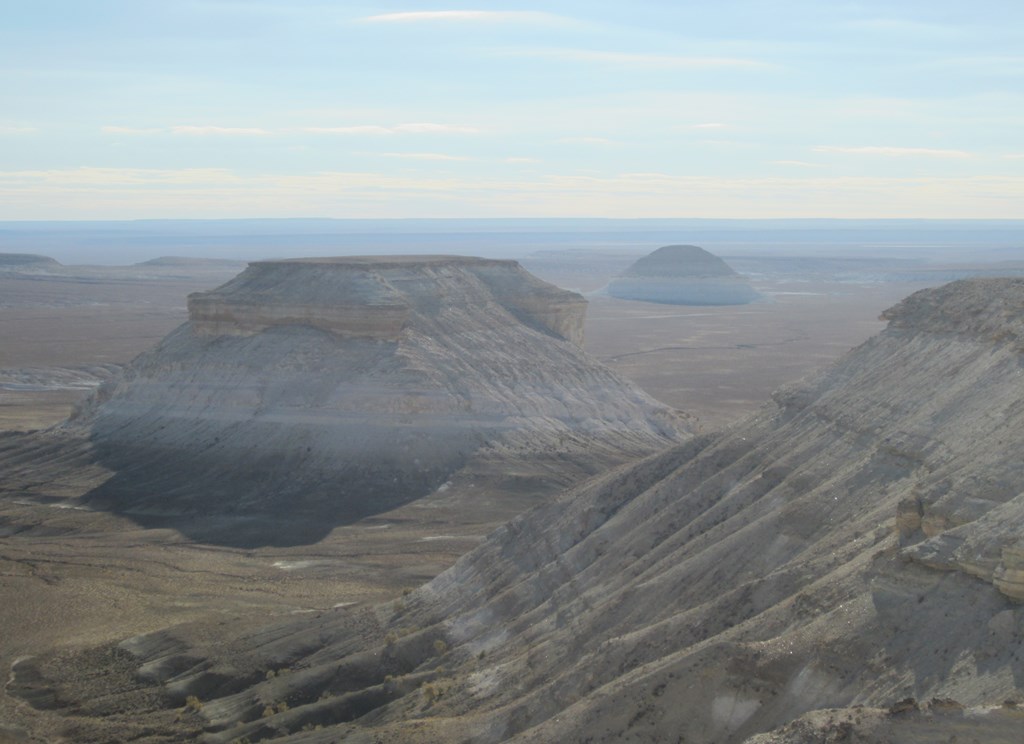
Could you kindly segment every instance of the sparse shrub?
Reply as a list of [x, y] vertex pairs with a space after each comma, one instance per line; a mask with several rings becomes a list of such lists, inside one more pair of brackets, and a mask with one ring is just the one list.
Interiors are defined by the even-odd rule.
[[409, 596], [412, 592], [412, 588], [406, 588], [402, 590], [402, 596], [405, 597]]
[[271, 669], [266, 672], [265, 679], [269, 680], [272, 679], [277, 676], [277, 672], [275, 670]]
[[448, 649], [448, 645], [443, 639], [439, 639], [434, 642], [433, 647], [437, 655], [443, 655]]
[[273, 706], [267, 705], [262, 712], [262, 718], [268, 718], [274, 715], [274, 711]]
[[281, 713], [285, 712], [289, 710], [289, 706], [286, 701], [282, 701], [276, 704], [276, 713]]
[[396, 631], [389, 631], [385, 637], [385, 644], [389, 646], [394, 645], [400, 637]]
[[190, 695], [186, 697], [184, 710], [187, 712], [192, 712], [197, 713], [201, 711], [203, 707], [203, 703], [194, 695]]

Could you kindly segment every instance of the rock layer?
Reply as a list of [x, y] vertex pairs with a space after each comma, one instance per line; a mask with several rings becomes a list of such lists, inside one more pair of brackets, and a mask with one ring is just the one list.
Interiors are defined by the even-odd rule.
[[434, 490], [460, 469], [494, 460], [524, 461], [523, 471], [540, 473], [562, 461], [565, 471], [592, 472], [601, 457], [612, 463], [651, 452], [686, 432], [685, 419], [660, 405], [586, 355], [579, 347], [585, 300], [535, 279], [513, 262], [436, 256], [417, 257], [314, 259], [255, 263], [223, 287], [189, 297], [190, 321], [132, 363], [121, 378], [103, 387], [68, 428], [87, 432], [102, 459], [117, 474], [89, 496], [91, 503], [146, 518], [187, 514], [306, 515], [325, 527], [394, 506]]
[[680, 305], [724, 305], [745, 304], [758, 300], [761, 296], [721, 259], [696, 246], [674, 245], [662, 247], [637, 261], [608, 285], [607, 291], [610, 296], [625, 299]]

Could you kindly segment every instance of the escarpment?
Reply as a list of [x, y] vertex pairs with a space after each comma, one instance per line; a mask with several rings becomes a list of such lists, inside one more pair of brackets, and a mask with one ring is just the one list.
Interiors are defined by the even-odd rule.
[[[982, 742], [1007, 742], [1020, 724], [1016, 704], [1024, 699], [1024, 607], [1020, 604], [1024, 410], [1021, 350], [999, 329], [1016, 325], [1023, 281], [976, 280], [918, 293], [894, 312], [891, 326], [809, 382], [780, 392], [759, 414], [723, 434], [696, 438], [635, 464], [621, 466], [511, 521], [435, 579], [393, 605], [287, 621], [257, 635], [233, 639], [228, 650], [181, 630], [134, 638], [119, 647], [142, 676], [138, 684], [166, 695], [143, 719], [154, 720], [193, 693], [205, 701], [196, 718], [210, 743], [240, 740], [391, 742], [648, 742], [841, 741], [840, 734], [879, 744], [902, 732], [925, 742], [974, 730]], [[38, 659], [14, 675], [26, 699], [88, 700], [85, 688], [60, 680], [57, 667]], [[287, 664], [289, 674], [265, 679], [260, 670]], [[167, 668], [155, 681], [145, 670]], [[287, 709], [265, 706], [284, 699]]]
[[112, 477], [88, 495], [87, 502], [147, 520], [184, 515], [274, 519], [302, 517], [312, 524], [314, 533], [433, 492], [462, 471], [466, 479], [508, 480], [508, 473], [547, 492], [602, 468], [658, 450], [688, 433], [686, 418], [662, 406], [585, 354], [579, 346], [586, 303], [580, 296], [540, 281], [512, 262], [445, 256], [359, 257], [257, 262], [222, 287], [189, 297], [190, 320], [128, 366], [123, 377], [105, 386], [65, 428], [86, 433]]
[[236, 279], [215, 290], [190, 295], [188, 302], [193, 331], [202, 335], [252, 335], [274, 327], [300, 325], [321, 329], [343, 337], [397, 340], [416, 309], [424, 310], [424, 303], [449, 301], [446, 293], [453, 292], [452, 301], [458, 302], [463, 288], [445, 285], [453, 267], [476, 280], [491, 294], [490, 301], [498, 303], [524, 323], [580, 345], [586, 306], [584, 298], [536, 279], [513, 262], [462, 257], [430, 256], [413, 258], [374, 256], [331, 259], [303, 259], [255, 262]]

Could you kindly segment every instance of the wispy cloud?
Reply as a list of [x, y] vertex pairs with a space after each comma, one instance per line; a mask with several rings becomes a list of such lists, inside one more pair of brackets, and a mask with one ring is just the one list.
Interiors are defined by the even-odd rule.
[[374, 154], [384, 157], [406, 159], [436, 161], [467, 161], [473, 159], [466, 156], [460, 156], [441, 153], [421, 152], [383, 152]]
[[163, 133], [170, 130], [162, 128], [142, 128], [108, 125], [101, 128], [102, 132], [109, 134], [139, 136]]
[[365, 22], [374, 23], [396, 23], [400, 24], [428, 22], [467, 22], [508, 23], [523, 23], [537, 25], [565, 25], [573, 23], [572, 19], [554, 14], [538, 11], [495, 11], [473, 10], [444, 10], [442, 11], [427, 11], [399, 12], [373, 15], [359, 19]]
[[214, 126], [178, 125], [167, 127], [153, 127], [143, 128], [112, 125], [101, 126], [101, 131], [107, 134], [138, 136], [168, 134], [194, 136], [267, 136], [273, 134], [270, 130], [251, 127], [230, 127]]
[[270, 131], [262, 128], [207, 126], [179, 125], [171, 127], [170, 131], [174, 134], [194, 136], [262, 136], [271, 135]]
[[14, 135], [29, 134], [37, 131], [36, 127], [26, 126], [6, 126], [0, 125], [0, 135]]
[[300, 131], [316, 134], [351, 135], [388, 135], [408, 133], [447, 134], [475, 134], [480, 132], [478, 128], [468, 126], [443, 124], [427, 122], [415, 122], [390, 126], [380, 125], [363, 125], [332, 127], [304, 127]]
[[504, 159], [506, 163], [521, 164], [534, 164], [542, 162], [540, 159], [531, 157], [508, 157]]
[[957, 159], [963, 159], [972, 157], [971, 153], [962, 150], [907, 147], [868, 146], [817, 146], [812, 148], [814, 152], [866, 155], [874, 155], [886, 157], [923, 157]]
[[819, 168], [823, 166], [821, 164], [798, 160], [773, 160], [768, 162], [773, 165], [807, 168]]
[[562, 138], [558, 140], [560, 143], [593, 145], [605, 146], [614, 144], [614, 141], [608, 138], [592, 136], [581, 136], [579, 137], [572, 137]]
[[711, 122], [709, 123], [703, 123], [691, 125], [689, 129], [698, 130], [720, 130], [729, 128], [729, 125], [721, 123]]
[[615, 66], [654, 69], [737, 69], [762, 70], [773, 68], [772, 64], [756, 59], [737, 57], [672, 55], [563, 48], [525, 48], [502, 50], [498, 53], [510, 56], [533, 57], [584, 63], [611, 65]]
[[894, 18], [871, 18], [850, 21], [845, 24], [848, 28], [883, 33], [889, 33], [905, 35], [945, 36], [955, 36], [963, 32], [956, 26], [931, 23], [908, 19]]
[[666, 173], [623, 173], [604, 176], [543, 174], [529, 175], [530, 171], [509, 169], [516, 177], [489, 175], [452, 176], [339, 172], [241, 174], [227, 169], [149, 169], [81, 168], [60, 170], [0, 171], [0, 219], [14, 219], [263, 216], [268, 214], [334, 216], [464, 216], [781, 217], [930, 217], [999, 218], [1017, 216], [1024, 194], [1024, 177], [987, 175], [964, 178], [783, 177], [777, 178], [735, 178], [683, 176]]
[[950, 57], [931, 61], [925, 66], [946, 72], [951, 71], [961, 73], [1011, 77], [1024, 75], [1024, 56], [1018, 55], [980, 55], [976, 56], [966, 56]]

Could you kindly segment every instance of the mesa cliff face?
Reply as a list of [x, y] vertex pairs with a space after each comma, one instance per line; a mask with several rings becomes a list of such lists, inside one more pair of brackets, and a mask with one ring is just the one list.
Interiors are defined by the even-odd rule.
[[581, 345], [586, 303], [582, 297], [536, 279], [513, 262], [461, 257], [428, 256], [411, 258], [395, 257], [348, 257], [337, 259], [306, 259], [256, 262], [234, 280], [215, 290], [190, 295], [189, 310], [193, 331], [202, 335], [252, 335], [278, 326], [301, 325], [325, 330], [344, 338], [372, 338], [397, 341], [413, 312], [439, 301], [465, 302], [466, 281], [475, 278], [492, 297], [488, 298], [526, 324]]
[[723, 305], [746, 304], [760, 299], [760, 295], [738, 274], [720, 258], [696, 246], [686, 245], [664, 246], [638, 260], [607, 286], [607, 294], [616, 298], [668, 304], [691, 305]]
[[[205, 701], [198, 718], [210, 743], [250, 738], [302, 742], [538, 742], [814, 742], [846, 739], [878, 744], [904, 732], [908, 741], [931, 741], [969, 731], [981, 742], [1010, 742], [1021, 721], [1015, 703], [1024, 700], [1024, 608], [1019, 604], [1024, 506], [1024, 414], [1022, 349], [1015, 332], [1024, 313], [1024, 280], [980, 280], [919, 293], [890, 312], [891, 326], [812, 381], [780, 391], [761, 413], [724, 434], [699, 438], [600, 477], [508, 523], [438, 578], [391, 606], [291, 620], [223, 648], [192, 639], [187, 629], [137, 637], [118, 647], [132, 659], [143, 689], [161, 689], [168, 709], [192, 693]], [[35, 661], [15, 671], [13, 686], [24, 695], [81, 699], [84, 690]], [[268, 680], [259, 670], [285, 665], [292, 671]]]
[[101, 460], [117, 474], [88, 496], [91, 503], [140, 516], [306, 514], [331, 524], [379, 511], [429, 493], [471, 462], [479, 473], [492, 461], [521, 462], [524, 473], [560, 472], [569, 480], [596, 469], [604, 456], [612, 463], [660, 449], [687, 431], [682, 417], [660, 405], [586, 355], [580, 348], [585, 299], [540, 281], [512, 262], [435, 255], [431, 257], [353, 258], [258, 262], [221, 288], [189, 296], [190, 321], [133, 362], [120, 380], [105, 386], [67, 428], [88, 432]]

